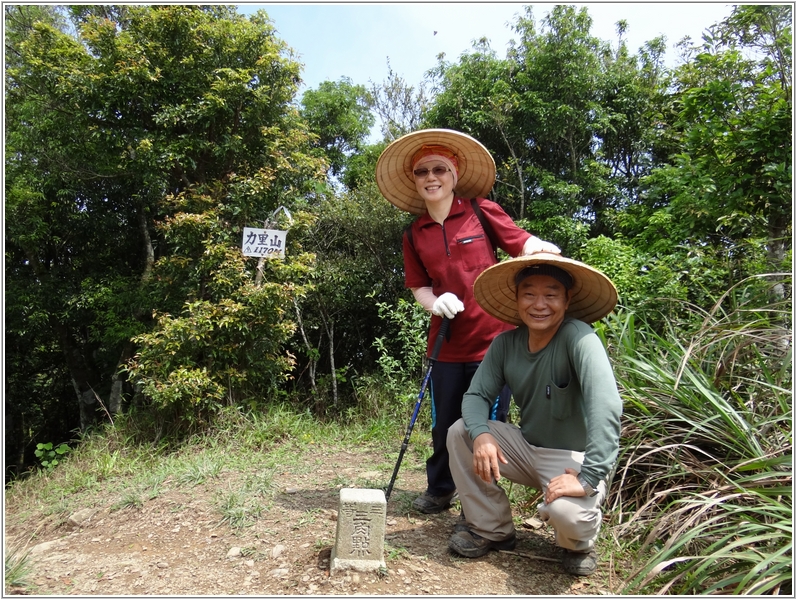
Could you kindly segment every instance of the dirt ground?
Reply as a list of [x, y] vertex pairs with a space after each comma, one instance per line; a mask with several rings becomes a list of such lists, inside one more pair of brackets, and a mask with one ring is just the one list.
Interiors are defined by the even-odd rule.
[[126, 596], [217, 595], [225, 596], [338, 595], [412, 596], [417, 595], [612, 595], [612, 576], [604, 560], [595, 574], [582, 579], [565, 574], [559, 562], [559, 551], [552, 542], [552, 530], [534, 520], [534, 514], [518, 515], [518, 543], [514, 553], [492, 551], [478, 560], [461, 558], [447, 550], [447, 540], [458, 517], [458, 507], [436, 515], [421, 515], [408, 511], [412, 500], [425, 486], [423, 467], [406, 458], [388, 503], [385, 542], [386, 572], [330, 571], [330, 553], [335, 542], [339, 489], [385, 478], [361, 451], [337, 450], [320, 461], [297, 457], [296, 463], [273, 475], [271, 500], [251, 526], [233, 528], [221, 520], [214, 492], [240, 481], [241, 473], [224, 473], [203, 485], [179, 487], [164, 481], [159, 495], [137, 507], [118, 509], [118, 498], [99, 499], [90, 511], [64, 519], [5, 502], [5, 544], [30, 551], [30, 587], [5, 589], [5, 594]]

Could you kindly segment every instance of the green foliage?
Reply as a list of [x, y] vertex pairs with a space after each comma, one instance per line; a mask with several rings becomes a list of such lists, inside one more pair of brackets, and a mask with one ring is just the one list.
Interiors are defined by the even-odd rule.
[[408, 133], [420, 128], [423, 117], [429, 106], [430, 102], [425, 83], [421, 82], [417, 88], [409, 84], [391, 68], [389, 58], [387, 59], [388, 75], [385, 81], [380, 84], [372, 83], [369, 90], [372, 109], [380, 121], [380, 128], [384, 141], [389, 143]]
[[362, 187], [372, 187], [374, 182], [374, 175], [377, 162], [380, 155], [387, 145], [385, 142], [365, 146], [360, 152], [351, 156], [347, 161], [346, 169], [341, 178], [341, 182], [348, 190], [355, 191]]
[[[787, 589], [791, 581], [793, 527], [790, 482], [792, 473], [776, 469], [763, 476], [759, 474], [752, 485], [742, 486], [729, 484], [706, 493], [688, 493], [666, 507], [671, 519], [680, 519], [683, 524], [647, 564], [636, 573], [626, 590], [649, 589], [661, 593], [671, 590], [683, 594], [775, 594]], [[786, 493], [775, 497], [770, 493], [760, 493], [757, 488], [763, 486], [782, 488]]]
[[71, 450], [67, 444], [63, 443], [56, 447], [55, 448], [51, 442], [46, 443], [39, 443], [36, 445], [35, 456], [39, 459], [42, 466], [45, 470], [50, 470], [56, 467], [60, 463], [59, 458], [63, 458]]
[[217, 509], [220, 514], [220, 522], [228, 524], [232, 529], [240, 529], [250, 527], [255, 524], [263, 509], [257, 498], [245, 493], [241, 490], [230, 489], [218, 493], [216, 499]]
[[579, 250], [589, 239], [589, 227], [583, 223], [561, 214], [555, 214], [555, 204], [550, 202], [536, 202], [534, 208], [535, 214], [539, 206], [541, 216], [532, 218], [514, 220], [516, 224], [530, 233], [540, 238], [553, 243], [559, 247], [565, 256], [575, 258], [579, 257]]
[[317, 90], [308, 90], [303, 94], [301, 102], [302, 107], [301, 114], [314, 134], [319, 137], [315, 145], [322, 150], [330, 165], [330, 171], [333, 176], [339, 176], [344, 170], [349, 157], [354, 153], [360, 151], [375, 121], [373, 114], [369, 110], [372, 103], [371, 96], [364, 86], [352, 84], [349, 78], [344, 77], [338, 82], [325, 81], [320, 84]]
[[169, 409], [169, 413], [191, 421], [206, 419], [228, 402], [255, 405], [278, 388], [293, 364], [281, 348], [293, 331], [292, 323], [282, 318], [289, 306], [290, 292], [286, 284], [270, 283], [259, 288], [251, 284], [241, 287], [239, 299], [223, 298], [217, 302], [199, 301], [187, 303], [181, 316], [161, 315], [153, 331], [134, 339], [141, 347], [130, 367], [131, 377], [143, 384], [143, 391], [159, 409]]
[[619, 239], [613, 240], [603, 236], [588, 240], [577, 255], [579, 259], [602, 271], [610, 278], [617, 288], [620, 304], [634, 312], [654, 306], [658, 314], [665, 318], [669, 317], [665, 307], [671, 307], [687, 298], [687, 289], [682, 265], [672, 265], [670, 261], [644, 255], [631, 245]]
[[662, 334], [637, 315], [625, 312], [609, 320], [604, 330], [625, 404], [625, 423], [615, 491], [610, 501], [621, 523], [617, 536], [637, 540], [640, 566], [627, 581], [625, 593], [708, 593], [745, 594], [776, 593], [791, 576], [792, 528], [792, 388], [790, 300], [772, 301], [773, 295], [756, 280], [744, 281], [717, 300], [711, 312], [693, 315], [686, 323], [703, 322], [685, 341], [683, 324], [671, 321]]
[[424, 358], [426, 354], [429, 317], [425, 310], [415, 301], [410, 302], [401, 298], [395, 306], [384, 303], [377, 303], [380, 318], [389, 322], [390, 335], [377, 337], [372, 343], [378, 352], [377, 362], [379, 369], [377, 373], [361, 375], [355, 382], [359, 402], [358, 409], [361, 415], [376, 418], [379, 414], [392, 415], [400, 415], [417, 395], [418, 382], [421, 378]]
[[[391, 306], [385, 303], [378, 303], [379, 316], [389, 322], [394, 330], [390, 344], [384, 337], [376, 338], [373, 343], [379, 350], [380, 356], [379, 363], [382, 374], [389, 383], [388, 388], [395, 387], [396, 383], [404, 384], [406, 379], [414, 379], [422, 373], [423, 360], [426, 354], [427, 342], [427, 336], [429, 325], [429, 314], [415, 301], [410, 302], [400, 297], [396, 306]], [[397, 349], [394, 355], [388, 351], [391, 347]]]
[[144, 505], [140, 495], [131, 491], [125, 492], [117, 503], [111, 506], [110, 513], [116, 510], [131, 509], [139, 509]]
[[621, 35], [616, 51], [590, 33], [592, 22], [586, 8], [555, 6], [541, 20], [539, 29], [529, 6], [513, 25], [521, 41], [511, 48], [506, 59], [498, 59], [484, 38], [474, 44], [472, 53], [463, 54], [456, 65], [441, 60], [431, 73], [438, 95], [425, 117], [428, 125], [458, 129], [474, 135], [492, 151], [497, 165], [497, 179], [493, 195], [511, 215], [528, 223], [529, 230], [555, 242], [568, 255], [575, 255], [588, 236], [613, 235], [617, 213], [636, 200], [638, 180], [666, 155], [656, 134], [668, 81], [660, 63], [665, 49], [662, 39], [650, 42], [635, 56], [630, 55]]
[[210, 479], [217, 478], [223, 467], [220, 462], [212, 460], [205, 455], [198, 459], [189, 462], [185, 467], [183, 471], [176, 476], [176, 480], [181, 484], [195, 486], [201, 484]]
[[[707, 34], [701, 46], [685, 49], [691, 59], [676, 70], [673, 83], [676, 91], [669, 100], [674, 118], [662, 134], [674, 141], [670, 164], [661, 166], [642, 179], [642, 204], [621, 218], [621, 226], [636, 243], [658, 254], [672, 254], [680, 245], [698, 249], [709, 245], [719, 248], [740, 247], [745, 240], [762, 240], [766, 244], [768, 269], [779, 269], [790, 244], [791, 233], [792, 159], [791, 141], [792, 109], [790, 89], [784, 78], [790, 77], [791, 7], [736, 7], [730, 17]], [[748, 48], [767, 48], [760, 61], [747, 57], [740, 41]], [[757, 272], [745, 269], [741, 276]]]
[[[175, 6], [75, 7], [71, 12], [75, 28], [69, 33], [46, 11], [7, 23], [15, 59], [7, 64], [6, 136], [6, 255], [7, 291], [14, 293], [6, 325], [12, 352], [8, 403], [12, 406], [15, 455], [27, 442], [28, 432], [42, 430], [52, 418], [57, 429], [68, 423], [55, 411], [46, 415], [47, 397], [75, 407], [75, 396], [107, 399], [117, 381], [129, 400], [135, 384], [154, 395], [138, 407], [155, 406], [167, 431], [203, 424], [222, 402], [257, 402], [281, 385], [292, 362], [283, 345], [293, 330], [292, 313], [285, 309], [303, 288], [292, 283], [306, 275], [311, 258], [290, 241], [286, 264], [266, 269], [264, 286], [253, 287], [254, 261], [240, 257], [242, 227], [260, 225], [282, 204], [296, 212], [296, 234], [307, 222], [300, 210], [324, 179], [324, 162], [311, 154], [310, 135], [293, 102], [298, 86], [299, 64], [292, 60], [263, 12], [246, 19], [232, 7]], [[81, 403], [80, 425], [85, 429], [94, 419], [93, 409]], [[42, 397], [38, 414], [25, 407], [31, 397]], [[114, 412], [121, 403], [116, 385], [114, 403], [104, 401]], [[127, 372], [122, 367], [140, 350]]]
[[[373, 341], [392, 329], [378, 313], [378, 303], [395, 302], [395, 298], [404, 294], [401, 249], [401, 235], [408, 222], [408, 214], [398, 210], [379, 195], [372, 180], [349, 192], [325, 197], [312, 209], [317, 219], [302, 234], [300, 243], [315, 254], [316, 260], [307, 282], [313, 286], [295, 304], [299, 330], [294, 336], [298, 368], [297, 386], [302, 393], [310, 388], [315, 411], [320, 414], [328, 410], [338, 410], [351, 403], [353, 390], [350, 376], [372, 371], [376, 358]], [[347, 373], [345, 382], [341, 378], [342, 373]]]

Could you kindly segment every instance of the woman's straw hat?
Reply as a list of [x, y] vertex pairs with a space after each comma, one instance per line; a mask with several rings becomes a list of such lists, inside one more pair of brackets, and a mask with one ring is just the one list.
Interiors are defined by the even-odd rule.
[[500, 320], [515, 325], [522, 325], [517, 309], [515, 276], [526, 267], [537, 265], [550, 265], [558, 267], [567, 272], [573, 279], [573, 285], [570, 290], [571, 298], [566, 315], [590, 324], [604, 317], [612, 311], [617, 303], [618, 297], [615, 286], [605, 274], [583, 263], [554, 254], [546, 253], [537, 253], [510, 259], [492, 266], [481, 273], [474, 283], [474, 297], [485, 311]]
[[384, 197], [400, 209], [419, 215], [426, 211], [425, 203], [416, 190], [411, 161], [416, 152], [424, 145], [441, 145], [447, 147], [456, 154], [459, 176], [455, 191], [458, 196], [467, 198], [484, 197], [490, 192], [495, 181], [496, 168], [494, 160], [487, 149], [475, 139], [463, 133], [446, 129], [425, 129], [408, 134], [394, 141], [383, 151], [378, 160], [376, 168], [376, 177], [378, 186]]

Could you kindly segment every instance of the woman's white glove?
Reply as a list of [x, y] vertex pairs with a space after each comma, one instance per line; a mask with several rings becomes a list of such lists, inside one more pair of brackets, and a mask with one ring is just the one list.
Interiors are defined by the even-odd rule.
[[437, 298], [432, 307], [432, 313], [437, 316], [443, 317], [444, 316], [450, 319], [454, 318], [457, 313], [464, 311], [464, 304], [459, 300], [455, 294], [447, 292]]
[[549, 242], [544, 241], [537, 237], [532, 235], [526, 242], [524, 245], [521, 255], [525, 256], [539, 252], [543, 252], [557, 254], [561, 254], [561, 250], [555, 245]]

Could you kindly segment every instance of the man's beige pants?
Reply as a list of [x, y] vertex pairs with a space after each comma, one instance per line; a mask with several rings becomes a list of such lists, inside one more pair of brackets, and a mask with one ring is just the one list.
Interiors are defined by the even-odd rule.
[[[447, 441], [450, 468], [466, 520], [471, 530], [485, 538], [497, 541], [503, 540], [512, 535], [514, 528], [509, 501], [503, 489], [494, 482], [488, 484], [475, 474], [473, 463], [473, 443], [464, 426], [464, 422], [461, 418], [448, 430]], [[496, 440], [509, 464], [499, 464], [501, 477], [543, 492], [552, 478], [565, 473], [565, 467], [580, 471], [583, 460], [583, 452], [537, 447], [526, 442], [518, 426], [496, 421], [488, 421], [490, 432]], [[548, 504], [543, 501], [538, 506], [539, 517], [554, 528], [557, 545], [566, 549], [582, 552], [592, 550], [600, 528], [602, 517], [600, 506], [606, 494], [606, 484], [602, 480], [598, 486], [599, 493], [593, 497], [561, 497]]]

